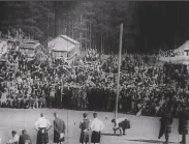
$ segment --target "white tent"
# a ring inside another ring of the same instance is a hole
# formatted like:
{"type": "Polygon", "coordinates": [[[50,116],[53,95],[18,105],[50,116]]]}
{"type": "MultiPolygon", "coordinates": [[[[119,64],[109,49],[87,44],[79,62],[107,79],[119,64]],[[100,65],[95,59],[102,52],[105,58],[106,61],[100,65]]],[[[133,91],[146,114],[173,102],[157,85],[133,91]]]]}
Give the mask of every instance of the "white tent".
{"type": "Polygon", "coordinates": [[[173,54],[170,56],[160,56],[160,60],[165,62],[169,62],[179,64],[184,64],[188,66],[189,66],[189,41],[186,41],[186,42],[176,49],[174,49],[171,53],[173,54]]]}

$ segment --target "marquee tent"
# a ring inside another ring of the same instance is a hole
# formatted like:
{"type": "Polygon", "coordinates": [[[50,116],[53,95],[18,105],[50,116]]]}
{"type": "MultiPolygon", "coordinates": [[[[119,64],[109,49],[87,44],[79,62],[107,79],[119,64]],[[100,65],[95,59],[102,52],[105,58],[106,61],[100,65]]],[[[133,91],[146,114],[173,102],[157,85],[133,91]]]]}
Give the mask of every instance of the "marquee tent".
{"type": "Polygon", "coordinates": [[[169,50],[169,55],[164,56],[160,56],[160,60],[166,62],[168,62],[178,64],[182,64],[187,65],[188,69],[189,67],[189,40],[186,41],[186,42],[176,49],[175,49],[170,52],[169,50]]]}

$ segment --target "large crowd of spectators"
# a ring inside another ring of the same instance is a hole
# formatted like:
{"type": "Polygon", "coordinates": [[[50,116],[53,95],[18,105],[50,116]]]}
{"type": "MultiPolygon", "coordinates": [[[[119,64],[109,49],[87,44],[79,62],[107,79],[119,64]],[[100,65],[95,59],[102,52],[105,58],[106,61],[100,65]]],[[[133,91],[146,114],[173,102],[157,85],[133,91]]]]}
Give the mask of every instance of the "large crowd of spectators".
{"type": "MultiPolygon", "coordinates": [[[[115,106],[116,89],[118,62],[117,56],[113,55],[108,56],[104,55],[100,56],[96,50],[89,50],[85,56],[81,58],[77,58],[71,64],[63,60],[53,59],[50,56],[42,60],[36,59],[38,58],[29,59],[18,50],[19,46],[11,44],[9,49],[14,49],[14,51],[9,51],[1,58],[0,65],[0,107],[21,108],[38,108],[47,107],[66,108],[81,109],[96,110],[113,111],[115,106]]],[[[123,112],[138,114],[139,113],[147,115],[160,115],[168,105],[173,108],[176,116],[180,106],[188,106],[189,100],[188,78],[189,74],[186,68],[186,66],[177,64],[164,64],[160,62],[156,56],[132,55],[122,56],[120,87],[119,110],[123,112]]]]}

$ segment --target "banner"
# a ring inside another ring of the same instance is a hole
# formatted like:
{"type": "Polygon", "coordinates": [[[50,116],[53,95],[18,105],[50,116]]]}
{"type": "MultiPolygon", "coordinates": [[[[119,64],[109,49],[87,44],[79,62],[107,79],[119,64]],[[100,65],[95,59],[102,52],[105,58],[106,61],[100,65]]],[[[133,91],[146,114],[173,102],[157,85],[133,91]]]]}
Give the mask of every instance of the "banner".
{"type": "Polygon", "coordinates": [[[177,53],[176,53],[172,50],[162,51],[160,48],[159,52],[159,56],[162,57],[173,57],[177,55],[177,53]]]}

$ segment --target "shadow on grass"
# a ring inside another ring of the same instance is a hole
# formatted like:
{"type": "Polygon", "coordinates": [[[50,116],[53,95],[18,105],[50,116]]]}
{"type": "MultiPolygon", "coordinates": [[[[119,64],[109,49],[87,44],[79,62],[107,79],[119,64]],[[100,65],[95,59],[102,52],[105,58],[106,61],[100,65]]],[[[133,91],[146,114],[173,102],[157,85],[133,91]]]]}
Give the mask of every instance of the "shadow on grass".
{"type": "MultiPolygon", "coordinates": [[[[129,141],[133,141],[140,142],[144,143],[143,142],[157,144],[164,144],[165,142],[165,141],[151,140],[139,139],[135,139],[137,140],[127,140],[129,141]]],[[[173,143],[178,144],[180,143],[170,142],[168,143],[172,143],[175,144],[173,143]]]]}

